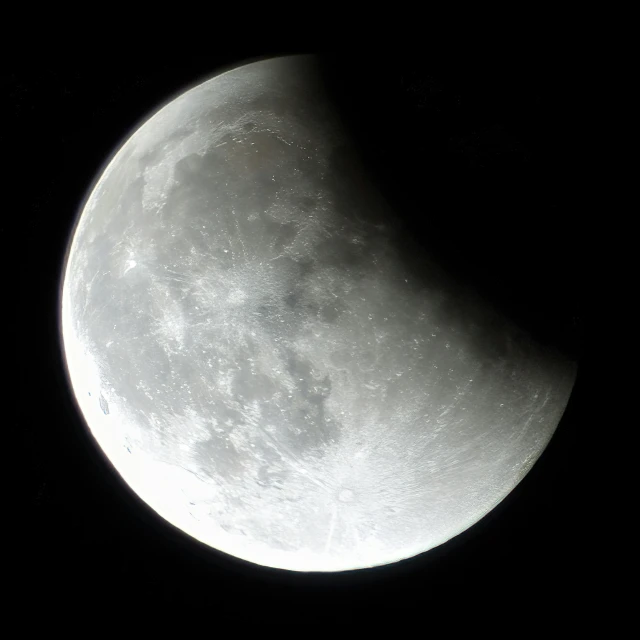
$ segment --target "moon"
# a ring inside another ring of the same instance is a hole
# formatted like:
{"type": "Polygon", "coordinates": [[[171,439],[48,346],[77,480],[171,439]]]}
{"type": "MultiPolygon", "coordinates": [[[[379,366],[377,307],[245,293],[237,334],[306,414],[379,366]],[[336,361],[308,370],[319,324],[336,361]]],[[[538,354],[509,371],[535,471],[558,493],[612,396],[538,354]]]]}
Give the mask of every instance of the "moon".
{"type": "Polygon", "coordinates": [[[254,62],[222,73],[182,93],[148,118],[112,157],[87,198],[70,241],[61,294],[62,339],[71,387],[91,435],[126,484],[163,519],[205,545],[254,564],[296,571],[344,571],[388,564],[429,551],[472,526],[509,494],[540,456],[561,419],[575,380],[576,364],[542,345],[421,254],[360,165],[349,138],[315,74],[313,56],[290,56],[254,62]]]}

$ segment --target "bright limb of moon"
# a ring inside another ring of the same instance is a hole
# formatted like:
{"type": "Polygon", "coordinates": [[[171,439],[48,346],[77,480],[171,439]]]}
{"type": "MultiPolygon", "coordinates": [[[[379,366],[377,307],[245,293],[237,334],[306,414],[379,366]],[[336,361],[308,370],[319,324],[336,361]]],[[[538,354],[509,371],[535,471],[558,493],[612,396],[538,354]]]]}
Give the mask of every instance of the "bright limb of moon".
{"type": "Polygon", "coordinates": [[[349,143],[313,75],[313,58],[292,57],[256,62],[212,78],[178,96],[139,127],[113,157],[88,198],[72,237],[62,290],[62,335],[71,385],[92,436],[128,486],[169,523],[211,547],[253,563],[299,571],[338,571],[386,564],[430,550],[470,527],[505,497],[530,469],[552,436],[567,403],[575,377],[575,365],[543,347],[433,267],[416,271],[406,259],[402,231],[349,152],[349,143]]]}

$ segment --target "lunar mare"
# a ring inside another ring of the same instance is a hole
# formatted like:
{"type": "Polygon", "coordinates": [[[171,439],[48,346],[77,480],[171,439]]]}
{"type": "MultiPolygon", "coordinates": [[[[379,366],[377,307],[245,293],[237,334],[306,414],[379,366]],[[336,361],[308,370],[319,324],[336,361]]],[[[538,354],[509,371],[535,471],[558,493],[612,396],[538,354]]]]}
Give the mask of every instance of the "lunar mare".
{"type": "Polygon", "coordinates": [[[386,564],[425,552],[467,529],[503,499],[528,471],[550,439],[564,411],[575,377],[575,365],[542,347],[477,298],[434,268],[415,271],[406,259],[407,241],[399,224],[360,169],[344,131],[314,78],[311,57],[290,57],[256,62],[219,75],[183,93],[148,119],[115,154],[89,196],[72,238],[62,291],[62,333],[69,375],[80,409],[96,442],[131,489],[168,522],[213,548],[257,564],[299,571],[338,571],[386,564]]]}

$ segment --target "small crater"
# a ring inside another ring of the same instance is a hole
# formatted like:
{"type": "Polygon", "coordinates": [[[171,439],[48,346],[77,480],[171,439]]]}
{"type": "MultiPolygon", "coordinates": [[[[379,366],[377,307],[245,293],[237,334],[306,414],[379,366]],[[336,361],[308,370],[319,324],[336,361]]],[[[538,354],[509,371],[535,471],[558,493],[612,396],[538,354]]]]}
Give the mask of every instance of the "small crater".
{"type": "Polygon", "coordinates": [[[255,129],[256,125],[254,122],[247,122],[242,126],[243,131],[247,132],[251,131],[255,129]]]}

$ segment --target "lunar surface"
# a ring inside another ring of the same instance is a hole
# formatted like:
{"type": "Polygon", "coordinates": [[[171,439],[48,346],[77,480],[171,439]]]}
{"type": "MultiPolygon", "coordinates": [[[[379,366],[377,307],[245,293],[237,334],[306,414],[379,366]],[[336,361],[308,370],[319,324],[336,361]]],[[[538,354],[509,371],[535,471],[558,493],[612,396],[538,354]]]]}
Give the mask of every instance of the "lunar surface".
{"type": "Polygon", "coordinates": [[[190,536],[218,550],[256,564],[298,571],[340,571],[388,564],[429,550],[469,528],[506,496],[530,469],[552,436],[567,403],[575,377],[575,365],[543,347],[433,265],[415,269],[409,238],[361,169],[340,124],[314,75],[314,58],[294,56],[255,62],[217,76],[179,95],[140,126],[112,158],[85,203],[71,241],[62,290],[62,336],[70,380],[82,414],[95,441],[130,488],[164,519],[190,536]]]}

